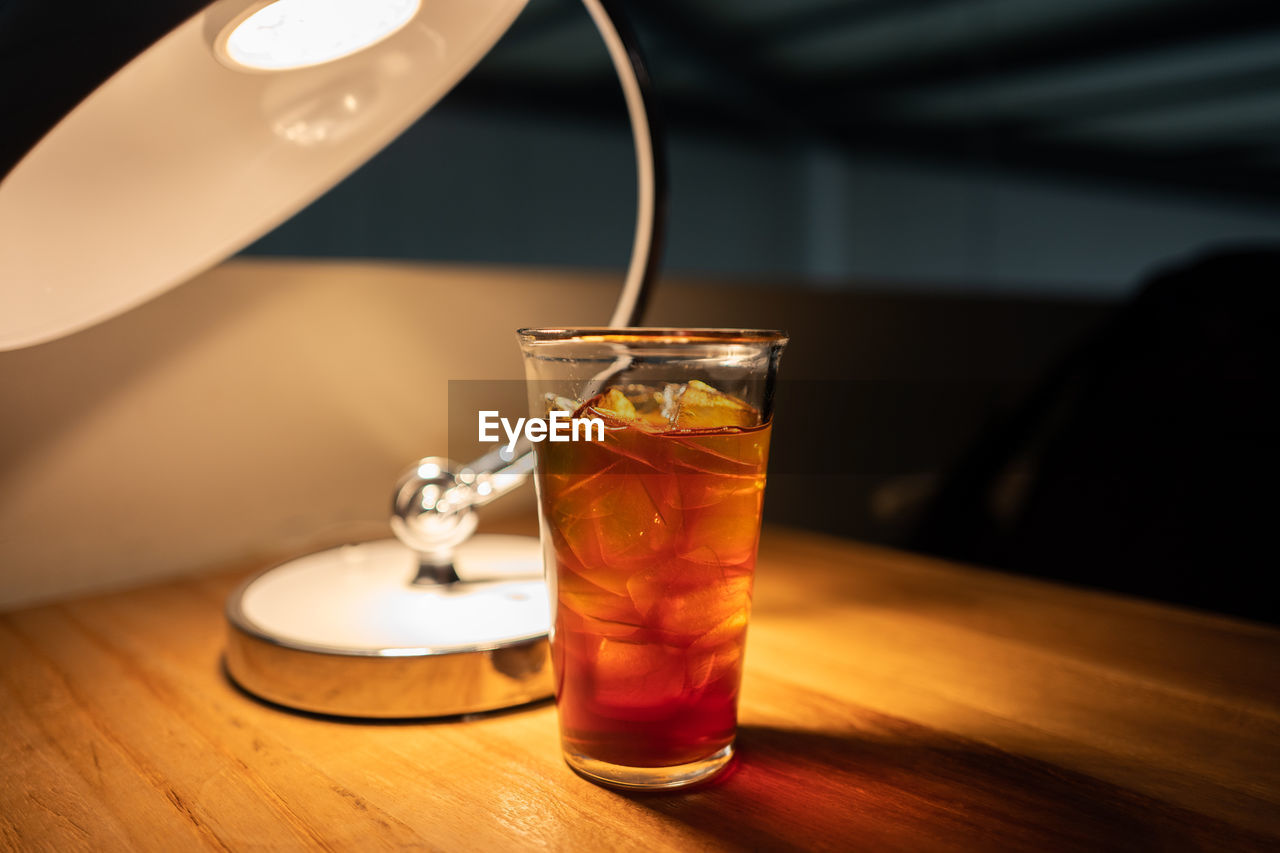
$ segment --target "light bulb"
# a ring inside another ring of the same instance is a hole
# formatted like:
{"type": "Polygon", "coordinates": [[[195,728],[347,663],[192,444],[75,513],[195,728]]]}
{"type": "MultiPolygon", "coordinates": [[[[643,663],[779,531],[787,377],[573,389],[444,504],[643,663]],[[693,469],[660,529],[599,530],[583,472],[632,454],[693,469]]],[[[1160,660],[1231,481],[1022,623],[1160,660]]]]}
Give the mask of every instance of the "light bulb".
{"type": "Polygon", "coordinates": [[[261,70],[282,70],[317,65],[350,55],[381,41],[399,30],[413,18],[420,6],[420,0],[278,0],[253,13],[230,32],[225,43],[225,55],[233,62],[246,68],[261,70]]]}

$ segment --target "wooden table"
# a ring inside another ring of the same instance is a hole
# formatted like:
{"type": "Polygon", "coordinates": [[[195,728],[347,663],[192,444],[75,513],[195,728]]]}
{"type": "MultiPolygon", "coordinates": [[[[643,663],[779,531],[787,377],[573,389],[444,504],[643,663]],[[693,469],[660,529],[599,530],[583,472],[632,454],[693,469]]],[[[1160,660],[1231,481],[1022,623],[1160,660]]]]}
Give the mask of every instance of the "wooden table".
{"type": "Polygon", "coordinates": [[[29,609],[0,617],[0,847],[39,850],[187,849],[694,850],[749,849],[926,850],[1280,849],[1280,632],[1259,626],[954,565],[829,538],[774,529],[764,537],[743,692],[739,763],[721,783],[692,793],[628,796],[588,784],[560,763],[553,705],[463,720],[369,724],[289,713],[254,701],[227,682],[220,665],[224,597],[251,566],[116,594],[29,609]]]}

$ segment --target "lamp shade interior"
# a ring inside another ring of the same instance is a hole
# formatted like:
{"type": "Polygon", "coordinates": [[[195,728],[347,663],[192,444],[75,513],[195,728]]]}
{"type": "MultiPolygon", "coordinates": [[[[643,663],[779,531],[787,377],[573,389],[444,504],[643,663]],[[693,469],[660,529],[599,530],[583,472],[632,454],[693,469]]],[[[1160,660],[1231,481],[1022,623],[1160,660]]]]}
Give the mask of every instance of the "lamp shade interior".
{"type": "Polygon", "coordinates": [[[226,258],[288,218],[368,160],[446,94],[482,58],[518,15],[527,0],[438,0],[420,4],[409,20],[361,49],[320,62],[274,70],[246,66],[228,59],[224,44],[234,28],[270,3],[222,0],[191,17],[97,88],[34,146],[0,185],[0,350],[35,344],[64,335],[129,309],[226,258]]]}

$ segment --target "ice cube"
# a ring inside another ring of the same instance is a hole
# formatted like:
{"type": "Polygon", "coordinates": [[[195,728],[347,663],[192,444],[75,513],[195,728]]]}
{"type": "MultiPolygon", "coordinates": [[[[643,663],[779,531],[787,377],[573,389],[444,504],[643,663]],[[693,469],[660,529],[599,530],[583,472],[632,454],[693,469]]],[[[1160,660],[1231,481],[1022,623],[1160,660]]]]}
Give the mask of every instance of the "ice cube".
{"type": "Polygon", "coordinates": [[[724,566],[746,563],[752,560],[756,552],[759,532],[762,492],[757,489],[744,489],[723,494],[719,502],[703,506],[695,512],[687,512],[683,519],[682,534],[675,553],[691,561],[706,562],[708,550],[713,553],[718,564],[724,566]]]}
{"type": "Polygon", "coordinates": [[[710,429],[726,427],[754,427],[760,424],[759,412],[744,401],[722,392],[700,380],[692,380],[682,386],[668,387],[666,394],[666,413],[677,429],[710,429]]]}
{"type": "Polygon", "coordinates": [[[594,584],[615,594],[626,594],[625,580],[617,581],[615,573],[600,570],[605,564],[605,543],[601,542],[599,526],[594,518],[558,518],[550,525],[554,544],[561,570],[576,573],[594,584]]]}
{"type": "Polygon", "coordinates": [[[573,607],[590,607],[597,602],[570,601],[565,597],[560,597],[561,606],[557,616],[557,639],[566,640],[570,635],[593,638],[605,637],[638,641],[644,629],[638,623],[638,617],[629,606],[615,608],[607,612],[617,618],[604,618],[596,616],[584,615],[573,607]]]}
{"type": "Polygon", "coordinates": [[[668,572],[660,568],[650,568],[632,574],[627,580],[627,589],[631,602],[642,617],[647,617],[665,594],[669,583],[668,572]]]}
{"type": "Polygon", "coordinates": [[[721,645],[740,645],[748,623],[749,608],[742,608],[735,611],[723,620],[693,643],[691,648],[702,649],[711,649],[721,645]]]}
{"type": "Polygon", "coordinates": [[[617,594],[595,584],[562,567],[558,575],[557,594],[559,605],[573,624],[570,626],[588,632],[587,621],[598,620],[632,626],[640,626],[641,620],[631,600],[625,593],[617,594]]]}
{"type": "Polygon", "coordinates": [[[706,687],[715,671],[716,654],[714,650],[708,650],[696,652],[691,649],[686,652],[686,682],[688,690],[699,691],[706,687]]]}
{"type": "Polygon", "coordinates": [[[616,477],[609,492],[600,496],[599,501],[611,508],[611,513],[596,520],[600,530],[600,538],[608,563],[617,566],[633,567],[633,559],[647,560],[671,548],[680,530],[682,519],[663,499],[659,486],[663,485],[661,477],[638,475],[616,477]]]}
{"type": "Polygon", "coordinates": [[[548,413],[555,411],[560,411],[574,413],[581,404],[569,398],[551,393],[545,395],[546,406],[548,413]]]}
{"type": "Polygon", "coordinates": [[[687,667],[686,682],[690,690],[702,690],[710,684],[731,675],[736,683],[738,679],[738,671],[742,658],[743,647],[741,641],[736,640],[713,648],[691,647],[686,654],[687,667]]]}
{"type": "Polygon", "coordinates": [[[740,501],[735,506],[740,510],[748,505],[741,500],[745,496],[750,498],[752,504],[758,505],[763,495],[761,480],[758,476],[732,473],[710,474],[692,468],[687,457],[681,460],[678,454],[671,454],[685,464],[677,468],[678,478],[679,506],[686,510],[717,506],[727,501],[740,501]]]}
{"type": "Polygon", "coordinates": [[[583,490],[578,496],[583,500],[565,501],[578,515],[569,515],[553,510],[549,522],[558,553],[570,558],[597,584],[613,591],[625,592],[625,578],[632,572],[666,558],[676,546],[684,518],[670,501],[678,501],[679,496],[670,477],[639,475],[618,476],[606,474],[607,482],[597,490],[583,490]]]}
{"type": "Polygon", "coordinates": [[[722,475],[760,477],[767,458],[767,441],[758,436],[746,441],[742,434],[705,432],[694,435],[673,434],[668,444],[671,461],[678,469],[697,471],[718,476],[722,475]]]}
{"type": "Polygon", "coordinates": [[[637,412],[635,406],[622,391],[617,388],[611,388],[588,405],[607,417],[623,421],[633,421],[637,419],[637,412]]]}
{"type": "Polygon", "coordinates": [[[668,430],[672,425],[664,413],[662,394],[649,386],[639,385],[626,385],[612,388],[584,404],[577,412],[576,417],[602,416],[609,420],[635,426],[647,432],[668,430]]]}
{"type": "Polygon", "coordinates": [[[674,644],[689,645],[737,614],[749,612],[752,579],[749,575],[725,573],[719,567],[689,562],[681,564],[682,571],[640,580],[635,575],[627,586],[631,599],[644,618],[646,626],[662,631],[674,644]]]}
{"type": "Polygon", "coordinates": [[[548,491],[555,499],[553,516],[558,521],[593,518],[606,514],[609,510],[594,499],[596,493],[593,489],[606,485],[611,481],[602,479],[612,475],[619,466],[616,461],[597,471],[582,474],[572,473],[565,474],[547,473],[548,491]]]}
{"type": "Polygon", "coordinates": [[[600,639],[595,658],[595,698],[601,705],[610,706],[615,716],[630,717],[629,711],[644,714],[645,709],[663,710],[682,694],[685,678],[684,658],[680,651],[661,644],[649,643],[641,644],[605,637],[600,639]]]}
{"type": "Polygon", "coordinates": [[[663,392],[646,385],[633,384],[622,387],[623,392],[635,408],[638,425],[647,429],[654,428],[664,430],[674,426],[665,414],[665,400],[663,392]]]}
{"type": "MultiPolygon", "coordinates": [[[[650,626],[664,630],[673,630],[672,626],[662,623],[662,612],[666,607],[678,606],[672,603],[686,596],[703,596],[710,590],[719,589],[723,586],[726,574],[718,564],[666,559],[660,565],[646,567],[633,573],[627,580],[627,592],[636,609],[650,626]]],[[[707,625],[715,624],[714,620],[707,625]]]]}

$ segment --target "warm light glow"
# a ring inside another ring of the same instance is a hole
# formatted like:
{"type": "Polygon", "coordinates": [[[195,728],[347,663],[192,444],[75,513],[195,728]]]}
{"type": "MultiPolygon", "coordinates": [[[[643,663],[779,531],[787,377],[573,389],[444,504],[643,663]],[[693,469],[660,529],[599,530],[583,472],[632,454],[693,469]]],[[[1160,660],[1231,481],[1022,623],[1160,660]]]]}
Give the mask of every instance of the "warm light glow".
{"type": "Polygon", "coordinates": [[[421,0],[277,0],[254,13],[238,25],[228,36],[225,47],[226,56],[240,65],[258,70],[281,70],[321,64],[352,54],[382,40],[402,28],[418,11],[421,0]]]}

